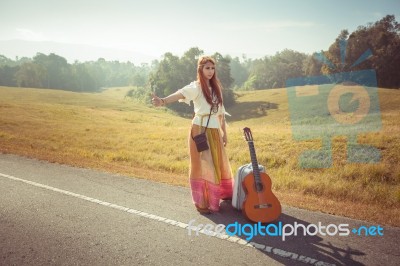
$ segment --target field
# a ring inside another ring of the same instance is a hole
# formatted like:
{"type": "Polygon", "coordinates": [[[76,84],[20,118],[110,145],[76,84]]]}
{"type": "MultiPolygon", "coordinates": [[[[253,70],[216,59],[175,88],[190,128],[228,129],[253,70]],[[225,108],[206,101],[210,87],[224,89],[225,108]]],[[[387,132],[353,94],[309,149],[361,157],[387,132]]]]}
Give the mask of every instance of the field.
{"type": "MultiPolygon", "coordinates": [[[[112,88],[100,93],[77,93],[53,90],[0,87],[0,152],[16,154],[63,164],[96,169],[183,186],[188,186],[188,162],[187,141],[190,119],[181,117],[163,108],[157,109],[150,106],[125,99],[124,96],[129,88],[112,88]]],[[[248,147],[242,136],[242,127],[250,127],[253,133],[259,163],[266,166],[273,183],[273,190],[283,204],[370,221],[384,225],[400,226],[400,127],[399,123],[400,111],[400,90],[378,89],[382,124],[382,129],[377,132],[368,132],[359,134],[357,139],[359,143],[368,144],[379,149],[382,157],[378,163],[350,163],[346,162],[347,136],[335,136],[332,141],[333,167],[319,169],[309,169],[300,167],[297,161],[302,151],[321,148],[322,141],[318,139],[301,141],[293,140],[287,93],[285,89],[275,89],[241,93],[237,100],[237,104],[227,110],[232,116],[227,118],[228,143],[227,150],[234,174],[239,166],[250,161],[248,147]]]]}

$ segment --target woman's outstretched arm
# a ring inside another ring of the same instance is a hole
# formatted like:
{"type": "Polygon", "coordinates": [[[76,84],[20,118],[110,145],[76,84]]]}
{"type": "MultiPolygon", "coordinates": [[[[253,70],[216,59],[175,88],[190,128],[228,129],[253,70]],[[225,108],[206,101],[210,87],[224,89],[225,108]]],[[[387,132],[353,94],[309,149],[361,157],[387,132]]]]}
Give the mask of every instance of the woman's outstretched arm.
{"type": "Polygon", "coordinates": [[[152,95],[152,104],[157,107],[166,105],[185,98],[179,91],[176,92],[167,96],[163,98],[158,97],[154,92],[152,95]]]}

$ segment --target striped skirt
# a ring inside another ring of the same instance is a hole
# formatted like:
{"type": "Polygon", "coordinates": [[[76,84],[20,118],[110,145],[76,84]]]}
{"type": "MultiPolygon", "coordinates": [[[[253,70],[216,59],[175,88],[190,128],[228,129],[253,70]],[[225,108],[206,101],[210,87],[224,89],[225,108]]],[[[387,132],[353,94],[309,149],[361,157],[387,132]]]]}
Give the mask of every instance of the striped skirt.
{"type": "MultiPolygon", "coordinates": [[[[197,151],[195,143],[189,134],[190,168],[190,184],[193,203],[200,209],[207,209],[214,212],[219,212],[219,204],[221,199],[228,199],[232,198],[232,188],[233,184],[232,173],[228,158],[227,158],[220,131],[220,129],[214,128],[208,128],[206,132],[209,148],[209,149],[200,153],[197,151]]],[[[193,124],[193,137],[199,133],[199,126],[193,124]]]]}

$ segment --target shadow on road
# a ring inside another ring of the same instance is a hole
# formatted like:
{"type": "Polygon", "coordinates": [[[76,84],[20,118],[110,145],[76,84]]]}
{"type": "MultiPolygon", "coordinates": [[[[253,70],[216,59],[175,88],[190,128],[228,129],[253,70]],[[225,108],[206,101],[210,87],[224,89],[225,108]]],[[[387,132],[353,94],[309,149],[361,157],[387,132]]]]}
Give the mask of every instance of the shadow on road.
{"type": "MultiPolygon", "coordinates": [[[[323,241],[323,238],[317,236],[304,236],[303,232],[300,228],[297,236],[289,236],[283,241],[281,236],[263,236],[257,235],[248,242],[254,242],[262,246],[265,245],[264,249],[256,248],[261,252],[279,262],[286,264],[290,261],[290,265],[302,265],[306,264],[319,265],[328,265],[332,264],[339,265],[365,265],[353,259],[354,256],[362,256],[366,254],[349,246],[345,248],[336,246],[328,240],[323,241]]],[[[223,201],[220,206],[220,214],[205,215],[203,216],[217,224],[224,224],[225,226],[237,222],[242,225],[247,224],[253,224],[246,219],[241,212],[233,208],[230,201],[223,201]]],[[[279,222],[292,225],[296,222],[307,227],[310,223],[282,213],[278,220],[273,223],[278,226],[279,222]]],[[[236,236],[246,241],[247,236],[242,235],[243,236],[236,236]]],[[[265,226],[269,224],[262,224],[265,226]]]]}

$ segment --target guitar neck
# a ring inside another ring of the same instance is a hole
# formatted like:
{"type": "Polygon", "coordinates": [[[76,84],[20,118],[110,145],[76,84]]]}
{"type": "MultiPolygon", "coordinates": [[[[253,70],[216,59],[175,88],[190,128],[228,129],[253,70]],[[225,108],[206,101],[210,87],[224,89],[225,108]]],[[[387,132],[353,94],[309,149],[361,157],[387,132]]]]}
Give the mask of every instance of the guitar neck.
{"type": "Polygon", "coordinates": [[[255,149],[253,141],[248,141],[248,144],[250,152],[251,160],[253,169],[253,173],[256,180],[256,182],[260,182],[260,172],[258,167],[258,163],[255,149]]]}

